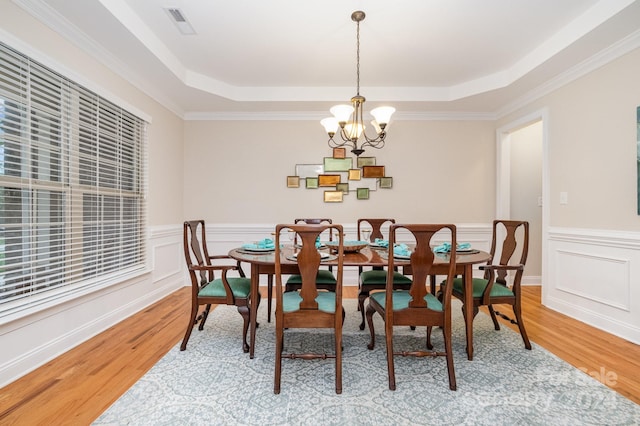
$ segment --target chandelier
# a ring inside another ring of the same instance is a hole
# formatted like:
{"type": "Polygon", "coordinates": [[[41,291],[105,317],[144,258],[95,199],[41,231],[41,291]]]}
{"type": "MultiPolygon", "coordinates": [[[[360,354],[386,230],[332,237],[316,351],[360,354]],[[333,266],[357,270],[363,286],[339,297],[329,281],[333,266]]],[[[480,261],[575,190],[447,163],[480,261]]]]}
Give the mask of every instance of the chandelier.
{"type": "Polygon", "coordinates": [[[344,104],[333,106],[330,110],[333,116],[320,121],[329,136],[328,145],[333,148],[348,146],[352,148],[351,152],[357,156],[362,155],[365,146],[379,149],[384,146],[386,135],[386,128],[389,122],[391,115],[395,112],[395,108],[388,106],[384,106],[373,109],[370,113],[375,118],[371,122],[377,134],[373,139],[366,134],[363,116],[365,97],[360,95],[360,22],[364,20],[366,14],[362,11],[356,11],[352,13],[351,18],[357,25],[356,45],[357,49],[356,64],[357,90],[355,96],[351,98],[351,105],[344,104]],[[334,136],[339,132],[342,141],[335,141],[334,136]]]}

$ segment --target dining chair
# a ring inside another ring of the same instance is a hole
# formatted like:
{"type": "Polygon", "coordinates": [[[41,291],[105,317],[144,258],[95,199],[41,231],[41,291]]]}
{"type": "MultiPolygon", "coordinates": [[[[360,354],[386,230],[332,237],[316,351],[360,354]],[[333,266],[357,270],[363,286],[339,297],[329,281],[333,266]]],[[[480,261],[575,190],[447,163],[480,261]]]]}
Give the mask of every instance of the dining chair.
{"type": "MultiPolygon", "coordinates": [[[[363,267],[359,267],[358,311],[361,311],[361,319],[360,330],[364,330],[365,326],[365,314],[364,303],[371,291],[384,289],[386,284],[387,274],[383,267],[372,267],[372,269],[365,271],[363,267]]],[[[389,218],[362,218],[357,220],[357,228],[358,240],[365,238],[363,232],[366,228],[370,230],[369,242],[375,242],[376,239],[385,239],[382,230],[383,225],[388,224],[395,224],[395,219],[389,218]]],[[[411,284],[411,279],[396,270],[393,275],[394,288],[401,289],[408,289],[411,284]]]]}
{"type": "Polygon", "coordinates": [[[368,349],[373,350],[375,342],[373,315],[379,313],[385,324],[388,376],[390,390],[396,390],[394,356],[435,357],[444,356],[446,359],[450,390],[456,390],[456,383],[452,350],[451,299],[456,263],[455,257],[448,254],[435,254],[431,247],[431,242],[435,234],[439,232],[438,239],[445,235],[449,237],[452,246],[456,246],[456,227],[452,224],[395,224],[390,226],[387,271],[388,276],[385,291],[374,292],[370,295],[366,313],[370,334],[368,349]],[[393,283],[393,276],[395,264],[394,245],[398,230],[409,231],[416,243],[410,254],[404,257],[409,259],[413,274],[410,290],[395,290],[393,283]],[[393,327],[407,325],[426,326],[426,349],[404,350],[396,352],[393,345],[393,327]],[[433,267],[436,256],[441,256],[448,261],[447,275],[443,287],[442,302],[430,291],[429,277],[433,274],[433,267]],[[431,335],[432,327],[441,327],[443,334],[444,352],[432,350],[431,335]]]}
{"type": "Polygon", "coordinates": [[[342,225],[326,224],[296,224],[290,225],[282,224],[276,226],[275,276],[276,280],[276,304],[275,319],[276,325],[274,394],[279,394],[281,386],[282,358],[307,360],[335,358],[335,390],[338,395],[342,392],[342,326],[345,314],[342,305],[342,289],[344,242],[343,229],[342,225]],[[334,330],[335,349],[333,354],[308,352],[302,353],[284,353],[285,346],[284,342],[285,330],[302,329],[306,328],[330,328],[334,330]],[[300,248],[295,250],[295,258],[289,257],[285,260],[296,262],[300,273],[301,285],[299,289],[290,291],[283,286],[282,275],[283,250],[280,241],[281,234],[291,229],[299,235],[301,242],[300,248]],[[318,279],[323,256],[337,259],[337,268],[336,283],[333,291],[322,289],[318,279]],[[315,246],[316,237],[326,230],[338,230],[338,256],[320,252],[315,246]]]}
{"type": "MultiPolygon", "coordinates": [[[[243,318],[243,351],[248,353],[247,333],[250,320],[250,297],[251,281],[245,275],[239,262],[226,255],[210,255],[207,248],[205,224],[204,220],[184,221],[183,230],[183,246],[187,267],[191,280],[191,310],[187,327],[180,349],[181,351],[185,350],[193,328],[199,322],[199,331],[203,330],[204,326],[212,305],[234,305],[243,318]],[[228,271],[237,271],[238,276],[228,276],[228,271]],[[202,305],[206,306],[202,312],[198,314],[202,305]],[[220,271],[220,277],[216,278],[216,271],[220,271]]],[[[260,295],[255,303],[260,304],[260,295]]]]}
{"type": "MultiPolygon", "coordinates": [[[[335,284],[335,278],[332,273],[332,267],[328,266],[328,273],[322,269],[319,273],[319,281],[328,289],[332,289],[335,284]]],[[[267,304],[267,322],[271,322],[273,282],[273,275],[267,275],[267,295],[268,299],[267,304]]],[[[320,224],[325,223],[332,224],[332,219],[326,218],[298,218],[294,220],[294,224],[302,223],[309,224],[320,224]]],[[[292,290],[300,287],[300,279],[298,275],[292,275],[287,282],[287,289],[292,290]]],[[[298,235],[293,231],[293,244],[298,245],[298,235]]],[[[329,231],[328,239],[332,242],[332,233],[329,231]]]]}
{"type": "MultiPolygon", "coordinates": [[[[480,270],[484,270],[484,278],[473,278],[473,317],[477,315],[480,306],[487,306],[493,322],[495,330],[501,330],[497,317],[498,316],[518,326],[522,338],[526,349],[531,349],[531,345],[526,332],[521,312],[521,281],[528,254],[529,234],[529,223],[525,221],[507,220],[493,220],[492,239],[489,262],[485,265],[480,266],[480,270]],[[494,309],[494,305],[511,305],[515,318],[515,320],[494,309]],[[504,237],[500,245],[499,240],[504,237]]],[[[464,285],[463,278],[456,278],[453,282],[452,295],[464,302],[464,285]]]]}

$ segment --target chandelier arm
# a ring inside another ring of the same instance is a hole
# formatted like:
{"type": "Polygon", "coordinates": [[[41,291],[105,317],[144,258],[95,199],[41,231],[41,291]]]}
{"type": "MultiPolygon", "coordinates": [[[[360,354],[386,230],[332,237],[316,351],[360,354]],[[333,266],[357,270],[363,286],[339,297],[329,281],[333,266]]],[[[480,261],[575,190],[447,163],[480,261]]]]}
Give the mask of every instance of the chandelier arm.
{"type": "Polygon", "coordinates": [[[368,139],[361,145],[361,149],[367,146],[378,149],[384,148],[385,142],[384,138],[377,138],[372,140],[368,139]]]}
{"type": "Polygon", "coordinates": [[[346,138],[345,133],[343,128],[339,132],[342,142],[338,141],[336,141],[332,136],[328,141],[328,143],[331,148],[338,148],[347,146],[351,148],[356,148],[353,143],[350,139],[346,138]]]}
{"type": "Polygon", "coordinates": [[[348,136],[345,130],[345,128],[341,128],[340,133],[340,135],[343,141],[344,141],[343,145],[348,144],[353,144],[353,142],[348,136]]]}

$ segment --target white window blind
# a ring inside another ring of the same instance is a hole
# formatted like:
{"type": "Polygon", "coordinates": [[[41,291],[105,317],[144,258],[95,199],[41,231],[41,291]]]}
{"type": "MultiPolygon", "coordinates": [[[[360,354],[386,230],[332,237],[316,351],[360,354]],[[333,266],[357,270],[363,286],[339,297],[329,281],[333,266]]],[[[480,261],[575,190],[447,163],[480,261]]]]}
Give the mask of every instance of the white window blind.
{"type": "Polygon", "coordinates": [[[146,122],[122,108],[0,43],[0,317],[64,298],[110,282],[143,269],[145,265],[146,122]]]}

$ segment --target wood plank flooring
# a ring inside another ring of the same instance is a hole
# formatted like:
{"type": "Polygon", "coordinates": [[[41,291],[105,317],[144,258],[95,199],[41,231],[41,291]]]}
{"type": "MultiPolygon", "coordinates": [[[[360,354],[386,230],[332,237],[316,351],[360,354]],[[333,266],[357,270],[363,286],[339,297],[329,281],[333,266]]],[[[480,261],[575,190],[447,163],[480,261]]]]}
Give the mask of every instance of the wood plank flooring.
{"type": "MultiPolygon", "coordinates": [[[[68,352],[0,390],[0,425],[90,424],[164,355],[181,340],[186,326],[190,303],[189,289],[185,287],[168,296],[158,303],[144,310],[68,352]]],[[[528,286],[524,292],[523,314],[530,339],[571,364],[583,370],[634,402],[640,403],[640,346],[634,344],[574,320],[540,305],[540,286],[528,286]]],[[[345,297],[356,297],[356,288],[345,287],[345,297]]]]}

